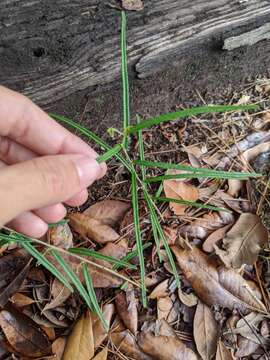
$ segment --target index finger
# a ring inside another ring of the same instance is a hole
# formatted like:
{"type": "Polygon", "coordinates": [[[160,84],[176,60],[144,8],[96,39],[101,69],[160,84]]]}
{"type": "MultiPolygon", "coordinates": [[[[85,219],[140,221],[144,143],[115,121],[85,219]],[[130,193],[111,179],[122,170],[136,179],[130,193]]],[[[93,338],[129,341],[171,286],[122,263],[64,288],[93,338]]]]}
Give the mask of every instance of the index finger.
{"type": "Polygon", "coordinates": [[[39,155],[72,154],[80,153],[95,158],[99,155],[81,139],[70,132],[48,116],[47,114],[25,96],[1,86],[0,87],[0,135],[5,136],[23,145],[34,152],[39,155]]]}

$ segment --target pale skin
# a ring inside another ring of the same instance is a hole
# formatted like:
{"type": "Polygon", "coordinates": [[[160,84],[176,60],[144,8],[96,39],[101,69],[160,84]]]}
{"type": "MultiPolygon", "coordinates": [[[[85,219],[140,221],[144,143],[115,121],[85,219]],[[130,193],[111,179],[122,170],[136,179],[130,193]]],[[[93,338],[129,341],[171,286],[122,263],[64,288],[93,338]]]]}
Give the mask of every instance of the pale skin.
{"type": "Polygon", "coordinates": [[[97,180],[104,176],[106,172],[106,165],[97,163],[96,158],[98,154],[86,143],[53,120],[37,106],[27,98],[20,94],[0,86],[0,227],[5,225],[29,236],[39,238],[47,232],[48,224],[57,222],[64,218],[66,214],[65,204],[71,206],[80,206],[87,200],[88,194],[87,188],[97,180]]]}

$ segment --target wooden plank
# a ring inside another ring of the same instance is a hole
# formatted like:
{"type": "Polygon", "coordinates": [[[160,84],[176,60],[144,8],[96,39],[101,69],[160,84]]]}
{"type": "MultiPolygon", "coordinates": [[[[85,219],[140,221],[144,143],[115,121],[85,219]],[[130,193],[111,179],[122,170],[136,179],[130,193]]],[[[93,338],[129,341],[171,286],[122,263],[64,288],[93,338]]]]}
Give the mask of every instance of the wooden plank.
{"type": "MultiPolygon", "coordinates": [[[[0,0],[0,82],[23,92],[40,104],[47,104],[90,86],[109,83],[120,76],[120,56],[119,41],[120,19],[119,14],[116,10],[109,7],[105,0],[26,0],[22,1],[12,0],[0,0]]],[[[254,29],[270,20],[270,4],[268,0],[249,0],[244,2],[236,0],[159,0],[145,0],[145,11],[128,13],[128,45],[129,64],[133,65],[139,77],[144,78],[158,71],[172,62],[178,60],[185,52],[218,36],[223,38],[241,34],[241,26],[248,27],[248,31],[254,29]]]]}

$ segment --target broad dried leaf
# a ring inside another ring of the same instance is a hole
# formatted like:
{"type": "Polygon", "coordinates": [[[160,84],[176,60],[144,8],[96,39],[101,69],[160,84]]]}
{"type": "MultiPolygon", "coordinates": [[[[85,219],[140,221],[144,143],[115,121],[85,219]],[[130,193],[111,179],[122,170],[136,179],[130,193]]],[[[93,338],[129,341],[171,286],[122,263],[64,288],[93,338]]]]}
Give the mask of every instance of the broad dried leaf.
{"type": "Polygon", "coordinates": [[[263,314],[260,314],[253,312],[241,319],[236,323],[236,327],[232,330],[234,334],[237,334],[249,340],[259,344],[264,343],[264,338],[260,335],[259,330],[259,325],[262,321],[264,317],[263,314]]]}
{"type": "Polygon", "coordinates": [[[16,293],[11,297],[10,301],[16,305],[16,306],[21,307],[27,306],[32,304],[35,303],[35,300],[21,293],[16,293]]]}
{"type": "Polygon", "coordinates": [[[72,247],[73,247],[73,235],[69,226],[66,222],[65,224],[60,224],[50,228],[47,234],[48,241],[53,245],[59,247],[63,249],[68,249],[72,247]]]}
{"type": "Polygon", "coordinates": [[[162,297],[166,297],[168,296],[170,291],[169,290],[169,279],[167,279],[163,281],[156,286],[149,296],[149,299],[158,299],[162,297]]]}
{"type": "Polygon", "coordinates": [[[144,7],[143,2],[142,0],[122,0],[122,6],[125,10],[138,11],[143,10],[144,7]]]}
{"type": "MultiPolygon", "coordinates": [[[[99,347],[107,337],[108,335],[107,331],[105,330],[101,321],[98,317],[95,317],[95,320],[93,317],[93,327],[94,345],[95,349],[99,347]]],[[[108,304],[104,305],[102,310],[104,319],[109,324],[109,328],[110,326],[113,315],[115,311],[115,308],[113,304],[108,304]]]]}
{"type": "Polygon", "coordinates": [[[269,151],[270,149],[270,142],[263,142],[247,150],[241,155],[240,155],[244,161],[244,163],[246,162],[250,162],[260,155],[261,154],[269,151]]]}
{"type": "Polygon", "coordinates": [[[240,191],[243,187],[245,183],[243,180],[235,179],[228,179],[228,194],[234,197],[238,196],[238,195],[240,191]]]}
{"type": "Polygon", "coordinates": [[[151,357],[146,354],[139,348],[133,335],[127,330],[126,330],[122,332],[116,332],[112,333],[110,337],[112,342],[118,350],[119,351],[125,355],[133,359],[140,360],[152,360],[152,357],[151,357]]]}
{"type": "Polygon", "coordinates": [[[137,299],[136,299],[134,290],[132,286],[129,286],[127,290],[126,291],[122,291],[117,294],[115,298],[116,309],[117,309],[118,314],[127,328],[128,329],[135,335],[137,331],[138,327],[138,311],[137,307],[138,303],[137,299]]]}
{"type": "Polygon", "coordinates": [[[167,359],[174,360],[198,360],[197,355],[182,342],[182,341],[175,337],[171,336],[160,335],[156,335],[152,332],[148,331],[146,332],[142,332],[139,337],[138,343],[144,352],[148,354],[157,360],[163,360],[167,359]]]}
{"type": "Polygon", "coordinates": [[[256,262],[259,252],[263,245],[267,243],[268,239],[268,234],[267,230],[262,223],[260,219],[257,215],[249,213],[243,213],[239,218],[237,222],[227,234],[223,241],[225,251],[215,247],[216,252],[227,267],[240,268],[243,264],[252,265],[256,262]]]}
{"type": "Polygon", "coordinates": [[[233,358],[229,349],[225,347],[225,346],[222,341],[219,341],[218,343],[216,356],[215,360],[233,360],[233,358]]]}
{"type": "Polygon", "coordinates": [[[38,327],[36,323],[26,316],[14,308],[9,307],[9,310],[2,310],[0,313],[0,325],[8,341],[15,351],[24,356],[32,358],[35,357],[49,356],[51,353],[51,345],[45,333],[38,327]]]}
{"type": "Polygon", "coordinates": [[[180,288],[178,290],[178,296],[181,302],[185,305],[189,307],[193,307],[193,306],[197,305],[198,301],[198,300],[197,296],[193,293],[189,293],[189,294],[185,292],[180,288]]]}
{"type": "MultiPolygon", "coordinates": [[[[163,182],[164,190],[165,194],[167,198],[173,198],[179,200],[193,201],[197,201],[199,197],[199,193],[198,189],[189,183],[182,180],[166,180],[163,182]]],[[[183,215],[188,206],[176,203],[170,202],[170,209],[177,215],[183,215]]],[[[179,170],[168,170],[166,174],[178,174],[183,172],[179,170]]]]}
{"type": "Polygon", "coordinates": [[[23,250],[15,250],[13,251],[7,255],[1,257],[0,260],[0,286],[3,287],[9,284],[23,267],[26,266],[26,265],[30,258],[29,254],[28,254],[23,250]]]}
{"type": "Polygon", "coordinates": [[[191,284],[195,292],[202,301],[209,306],[218,305],[228,308],[232,310],[237,309],[244,313],[249,309],[266,313],[266,309],[264,305],[254,294],[247,281],[241,277],[238,273],[233,270],[222,267],[218,267],[216,263],[211,262],[209,258],[201,251],[195,247],[191,250],[182,250],[174,246],[173,245],[172,249],[177,259],[178,263],[187,279],[191,284]]]}
{"type": "Polygon", "coordinates": [[[222,239],[223,239],[227,232],[231,227],[231,225],[229,224],[211,233],[204,242],[202,247],[205,252],[209,253],[214,252],[215,248],[214,247],[217,243],[219,241],[222,239]]]}
{"type": "Polygon", "coordinates": [[[216,353],[217,348],[218,332],[218,325],[216,321],[212,312],[209,307],[201,302],[199,302],[195,313],[193,326],[194,330],[194,337],[197,349],[203,360],[211,360],[216,353]]]}
{"type": "Polygon", "coordinates": [[[94,357],[93,360],[107,360],[108,353],[108,349],[107,347],[105,348],[94,357]]]}
{"type": "Polygon", "coordinates": [[[80,213],[71,213],[68,217],[70,220],[70,225],[79,235],[87,237],[100,244],[104,244],[109,242],[113,242],[120,238],[115,230],[111,227],[102,223],[100,220],[93,219],[84,214],[80,213]]]}
{"type": "Polygon", "coordinates": [[[56,278],[53,281],[51,290],[51,294],[52,300],[47,304],[46,305],[43,310],[44,311],[48,310],[53,309],[61,305],[68,299],[71,294],[71,291],[56,278]]]}
{"type": "Polygon", "coordinates": [[[177,318],[178,314],[176,310],[175,309],[174,303],[170,297],[168,295],[167,297],[163,297],[158,299],[157,304],[157,316],[158,320],[164,319],[169,323],[170,323],[174,322],[177,318]]]}
{"type": "Polygon", "coordinates": [[[252,341],[240,336],[238,336],[237,345],[237,351],[235,352],[235,356],[239,358],[247,357],[253,354],[260,346],[260,345],[252,341]]]}
{"type": "Polygon", "coordinates": [[[94,355],[94,341],[92,325],[92,320],[89,312],[86,312],[77,322],[74,327],[69,337],[64,351],[63,360],[75,360],[73,359],[87,360],[91,359],[94,355]]]}
{"type": "Polygon", "coordinates": [[[64,352],[67,339],[64,337],[59,337],[53,342],[52,347],[52,351],[55,356],[56,356],[56,360],[62,360],[62,359],[64,352]]]}
{"type": "Polygon", "coordinates": [[[93,219],[101,221],[102,223],[110,226],[114,226],[119,225],[125,214],[130,208],[130,204],[122,201],[114,200],[103,200],[91,206],[83,212],[86,215],[93,219]]]}

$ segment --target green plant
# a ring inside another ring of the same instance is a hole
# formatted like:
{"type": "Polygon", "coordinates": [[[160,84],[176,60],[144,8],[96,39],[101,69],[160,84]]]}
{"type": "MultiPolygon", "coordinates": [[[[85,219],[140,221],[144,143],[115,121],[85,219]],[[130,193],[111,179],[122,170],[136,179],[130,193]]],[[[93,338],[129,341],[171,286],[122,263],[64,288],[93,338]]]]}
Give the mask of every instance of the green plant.
{"type": "MultiPolygon", "coordinates": [[[[149,212],[154,241],[160,261],[162,261],[160,247],[164,246],[169,261],[178,286],[180,286],[180,281],[174,259],[161,225],[161,219],[156,202],[176,202],[198,208],[216,211],[228,211],[228,210],[205,204],[161,197],[161,193],[163,188],[161,183],[155,195],[151,194],[150,183],[159,182],[168,179],[191,178],[236,179],[245,179],[260,176],[259,174],[220,171],[202,168],[195,168],[191,166],[149,161],[145,159],[142,131],[147,128],[159,125],[164,122],[172,121],[206,113],[252,110],[256,109],[257,105],[228,105],[206,106],[187,109],[162,115],[142,121],[137,116],[137,123],[131,127],[130,120],[129,89],[126,38],[126,14],[122,11],[121,42],[121,66],[123,97],[123,131],[115,130],[118,134],[122,134],[121,142],[112,147],[90,130],[63,116],[51,114],[51,117],[84,135],[88,140],[93,141],[106,152],[97,158],[98,163],[105,162],[114,157],[124,166],[131,176],[132,199],[134,222],[134,228],[136,239],[136,250],[131,252],[124,258],[120,260],[105,256],[92,250],[81,248],[66,250],[60,249],[36,239],[32,239],[6,228],[0,234],[0,240],[1,244],[14,242],[21,246],[27,251],[43,266],[49,271],[71,291],[73,291],[72,285],[76,288],[90,309],[99,316],[105,328],[108,327],[97,301],[91,277],[86,264],[91,265],[120,277],[124,280],[138,286],[136,282],[118,273],[116,269],[123,268],[135,270],[135,266],[128,262],[135,256],[139,256],[140,266],[140,286],[142,293],[142,305],[147,307],[147,292],[145,282],[144,250],[152,244],[143,244],[140,227],[138,192],[141,191],[147,205],[149,212]],[[82,264],[85,287],[66,261],[62,255],[75,256],[82,264]],[[147,167],[181,170],[186,172],[175,175],[162,175],[154,177],[147,177],[147,167]],[[138,136],[140,158],[131,160],[128,150],[130,136],[138,136]],[[38,246],[46,247],[66,276],[58,270],[34,244],[38,246]],[[87,258],[105,260],[113,265],[112,270],[104,267],[87,258]]],[[[52,228],[58,224],[49,224],[52,228]]],[[[59,224],[66,223],[62,220],[59,224]]]]}

